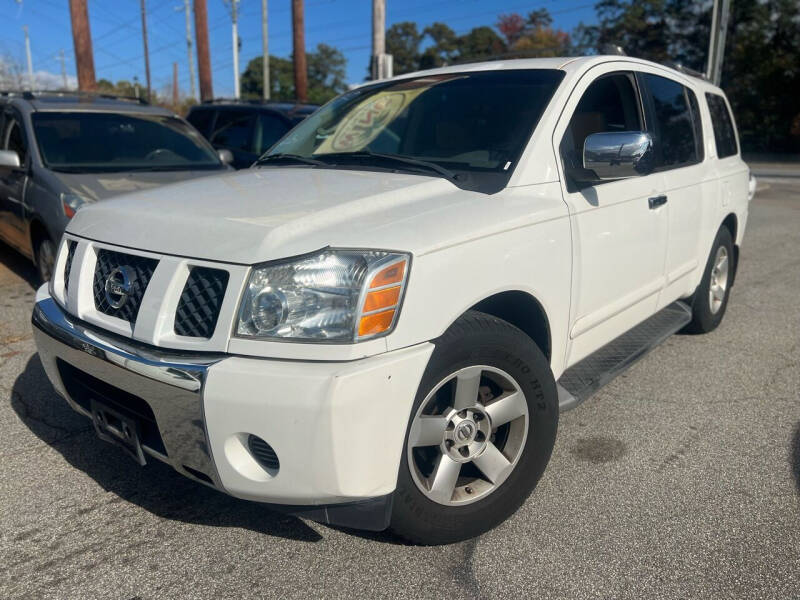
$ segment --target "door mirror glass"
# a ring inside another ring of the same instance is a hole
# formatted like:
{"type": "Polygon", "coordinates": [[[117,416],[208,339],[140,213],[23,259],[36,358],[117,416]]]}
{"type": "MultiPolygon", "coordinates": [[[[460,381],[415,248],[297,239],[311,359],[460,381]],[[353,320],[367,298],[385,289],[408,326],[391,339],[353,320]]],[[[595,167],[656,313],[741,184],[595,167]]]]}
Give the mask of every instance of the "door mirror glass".
{"type": "Polygon", "coordinates": [[[653,169],[653,142],[651,136],[647,133],[639,131],[624,131],[620,132],[611,132],[595,133],[586,137],[583,150],[583,168],[594,173],[598,181],[612,180],[629,178],[649,174],[653,169]]]}
{"type": "Polygon", "coordinates": [[[10,150],[0,150],[0,168],[21,168],[21,163],[20,158],[16,151],[10,150]]]}
{"type": "Polygon", "coordinates": [[[234,159],[232,152],[226,149],[218,149],[218,155],[221,162],[226,165],[230,165],[234,159]]]}

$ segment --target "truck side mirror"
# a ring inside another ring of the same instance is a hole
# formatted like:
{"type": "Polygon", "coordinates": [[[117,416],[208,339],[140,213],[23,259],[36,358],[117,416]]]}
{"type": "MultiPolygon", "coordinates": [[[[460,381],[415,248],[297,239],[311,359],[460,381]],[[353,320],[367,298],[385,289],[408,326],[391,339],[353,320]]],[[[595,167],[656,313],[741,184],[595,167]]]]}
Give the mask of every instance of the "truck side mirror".
{"type": "Polygon", "coordinates": [[[621,132],[605,132],[592,134],[586,137],[583,150],[583,168],[594,173],[598,181],[622,179],[646,175],[653,171],[653,140],[649,133],[637,131],[625,131],[621,132]]]}
{"type": "Polygon", "coordinates": [[[8,150],[0,150],[0,169],[17,169],[21,168],[21,162],[19,156],[16,151],[8,150]]]}
{"type": "Polygon", "coordinates": [[[230,165],[234,159],[233,155],[230,150],[224,149],[218,150],[218,155],[221,162],[226,165],[230,165]]]}

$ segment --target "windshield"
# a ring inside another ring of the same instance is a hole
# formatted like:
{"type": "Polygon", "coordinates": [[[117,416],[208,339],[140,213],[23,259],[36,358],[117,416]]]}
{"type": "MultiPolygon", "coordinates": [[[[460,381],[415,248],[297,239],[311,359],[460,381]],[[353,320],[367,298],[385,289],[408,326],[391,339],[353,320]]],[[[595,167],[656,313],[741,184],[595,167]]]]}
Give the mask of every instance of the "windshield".
{"type": "Polygon", "coordinates": [[[451,180],[459,187],[492,193],[504,187],[543,111],[563,76],[559,70],[527,69],[438,74],[379,83],[350,91],[330,102],[297,126],[261,159],[262,164],[282,164],[289,158],[313,159],[323,164],[296,161],[312,168],[328,167],[367,168],[398,170],[437,176],[452,174],[451,180]]]}
{"type": "Polygon", "coordinates": [[[101,112],[37,112],[32,115],[34,131],[42,159],[47,167],[57,171],[92,172],[146,170],[174,170],[219,169],[223,166],[214,150],[197,131],[179,118],[163,115],[137,114],[120,114],[101,112]]]}

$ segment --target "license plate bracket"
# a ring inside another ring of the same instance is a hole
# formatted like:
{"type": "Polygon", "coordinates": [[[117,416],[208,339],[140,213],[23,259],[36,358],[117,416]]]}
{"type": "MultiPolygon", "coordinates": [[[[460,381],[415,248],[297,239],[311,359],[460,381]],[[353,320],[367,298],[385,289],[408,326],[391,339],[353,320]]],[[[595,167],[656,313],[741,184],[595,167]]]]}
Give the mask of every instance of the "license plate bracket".
{"type": "Polygon", "coordinates": [[[137,421],[102,403],[92,399],[91,404],[92,417],[96,433],[100,439],[115,444],[121,448],[136,462],[143,467],[146,463],[146,459],[140,443],[140,429],[137,421]]]}

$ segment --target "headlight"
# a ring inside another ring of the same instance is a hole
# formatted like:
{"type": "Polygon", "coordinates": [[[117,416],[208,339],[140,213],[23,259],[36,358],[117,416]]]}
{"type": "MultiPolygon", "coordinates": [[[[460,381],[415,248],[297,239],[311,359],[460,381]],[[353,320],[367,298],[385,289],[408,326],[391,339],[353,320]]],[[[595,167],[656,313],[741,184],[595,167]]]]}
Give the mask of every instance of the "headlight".
{"type": "Polygon", "coordinates": [[[358,341],[390,333],[396,322],[409,269],[410,255],[403,253],[327,249],[312,255],[254,268],[252,272],[240,306],[236,334],[241,337],[348,342],[358,341]]]}
{"type": "Polygon", "coordinates": [[[72,218],[78,210],[84,206],[92,203],[94,201],[79,195],[71,193],[61,193],[60,197],[63,209],[65,214],[68,218],[72,218]]]}

